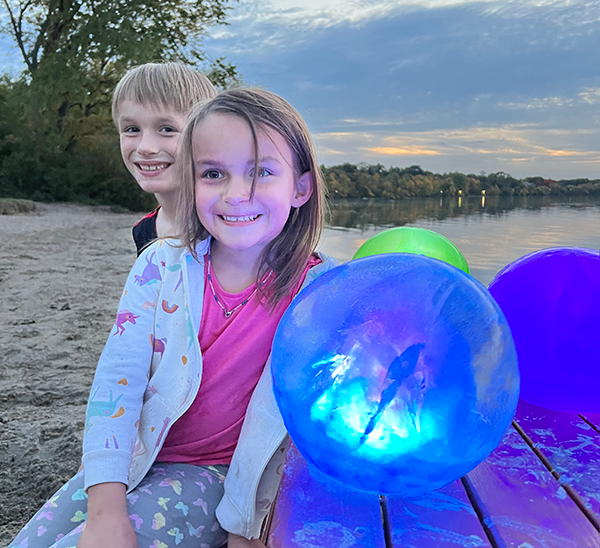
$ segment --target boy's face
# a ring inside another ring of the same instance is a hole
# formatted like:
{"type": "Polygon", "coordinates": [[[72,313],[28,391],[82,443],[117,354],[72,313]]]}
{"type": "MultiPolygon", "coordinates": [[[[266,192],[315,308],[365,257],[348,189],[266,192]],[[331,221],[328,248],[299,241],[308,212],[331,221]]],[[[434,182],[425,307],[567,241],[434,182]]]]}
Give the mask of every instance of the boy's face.
{"type": "Polygon", "coordinates": [[[175,179],[175,164],[180,136],[186,120],[186,116],[172,109],[153,105],[145,105],[134,101],[124,100],[119,109],[118,124],[120,135],[120,146],[123,159],[127,168],[144,191],[156,194],[169,194],[177,189],[178,183],[175,179]]]}

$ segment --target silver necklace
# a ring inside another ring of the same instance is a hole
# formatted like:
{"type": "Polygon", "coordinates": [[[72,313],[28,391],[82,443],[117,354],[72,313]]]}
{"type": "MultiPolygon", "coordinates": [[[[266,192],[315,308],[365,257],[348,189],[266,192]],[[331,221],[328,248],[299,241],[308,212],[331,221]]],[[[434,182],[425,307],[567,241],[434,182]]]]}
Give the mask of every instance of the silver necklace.
{"type": "Polygon", "coordinates": [[[208,256],[208,281],[214,298],[216,302],[223,311],[226,318],[229,318],[234,312],[242,307],[250,301],[255,295],[262,286],[267,282],[273,272],[271,271],[255,289],[253,293],[242,302],[230,310],[227,310],[220,301],[217,295],[212,282],[211,271],[211,252],[209,247],[208,256]]]}

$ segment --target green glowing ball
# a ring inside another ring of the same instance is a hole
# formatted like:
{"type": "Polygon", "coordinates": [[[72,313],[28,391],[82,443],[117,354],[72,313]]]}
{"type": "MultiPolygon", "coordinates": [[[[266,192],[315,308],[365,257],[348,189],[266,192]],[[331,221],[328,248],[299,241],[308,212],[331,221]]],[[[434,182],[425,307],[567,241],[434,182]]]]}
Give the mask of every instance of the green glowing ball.
{"type": "Polygon", "coordinates": [[[422,255],[443,261],[469,273],[467,262],[457,246],[447,238],[440,234],[430,230],[422,228],[405,226],[388,229],[367,240],[358,250],[352,259],[387,253],[408,253],[422,255]]]}

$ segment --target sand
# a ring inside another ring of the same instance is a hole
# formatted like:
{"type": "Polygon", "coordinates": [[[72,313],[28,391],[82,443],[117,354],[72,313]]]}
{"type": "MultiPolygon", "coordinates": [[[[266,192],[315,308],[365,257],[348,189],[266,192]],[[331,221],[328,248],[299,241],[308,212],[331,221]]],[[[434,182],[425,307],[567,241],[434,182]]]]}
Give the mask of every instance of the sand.
{"type": "Polygon", "coordinates": [[[108,207],[88,207],[65,204],[38,204],[37,212],[0,216],[0,546],[5,547],[43,503],[75,473],[80,465],[82,436],[86,403],[96,364],[113,324],[122,288],[135,257],[135,248],[131,236],[131,228],[141,215],[112,213],[108,207]]]}

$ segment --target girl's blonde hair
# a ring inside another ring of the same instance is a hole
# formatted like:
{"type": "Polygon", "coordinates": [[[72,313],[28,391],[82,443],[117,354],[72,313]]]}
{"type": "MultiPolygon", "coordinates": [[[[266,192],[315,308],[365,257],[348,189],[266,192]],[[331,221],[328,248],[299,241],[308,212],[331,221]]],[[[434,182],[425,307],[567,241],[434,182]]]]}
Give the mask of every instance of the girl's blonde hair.
{"type": "Polygon", "coordinates": [[[114,90],[112,102],[112,112],[113,120],[117,125],[120,108],[123,102],[128,100],[145,105],[149,105],[172,108],[178,113],[185,114],[198,102],[205,101],[216,96],[217,92],[208,78],[198,71],[182,63],[174,62],[149,63],[134,67],[127,72],[119,82],[114,90]]]}
{"type": "Polygon", "coordinates": [[[326,208],[324,179],[316,158],[315,148],[308,129],[298,112],[286,101],[273,93],[259,89],[247,88],[227,90],[208,102],[196,106],[190,114],[181,138],[178,165],[180,185],[180,200],[178,208],[179,225],[182,229],[181,240],[196,259],[196,244],[210,235],[197,216],[195,205],[195,170],[193,154],[193,136],[196,129],[209,114],[226,114],[236,116],[247,122],[253,136],[255,169],[250,196],[251,200],[255,189],[259,157],[257,133],[265,129],[273,130],[285,139],[293,154],[296,181],[303,173],[311,172],[312,193],[308,201],[299,208],[293,208],[281,233],[264,249],[259,265],[257,282],[271,269],[276,275],[273,290],[261,296],[272,306],[296,288],[309,259],[317,246],[323,228],[326,208]]]}

